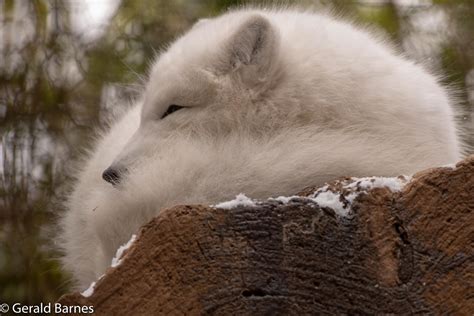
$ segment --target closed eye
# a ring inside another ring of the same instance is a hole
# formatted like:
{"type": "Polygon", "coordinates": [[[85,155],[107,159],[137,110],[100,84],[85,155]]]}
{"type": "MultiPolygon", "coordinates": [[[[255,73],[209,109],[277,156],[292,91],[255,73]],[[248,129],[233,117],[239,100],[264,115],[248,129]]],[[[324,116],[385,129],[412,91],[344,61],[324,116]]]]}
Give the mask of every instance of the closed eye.
{"type": "Polygon", "coordinates": [[[163,119],[167,116],[179,110],[185,108],[182,106],[178,106],[180,105],[171,104],[162,116],[161,119],[163,119]]]}

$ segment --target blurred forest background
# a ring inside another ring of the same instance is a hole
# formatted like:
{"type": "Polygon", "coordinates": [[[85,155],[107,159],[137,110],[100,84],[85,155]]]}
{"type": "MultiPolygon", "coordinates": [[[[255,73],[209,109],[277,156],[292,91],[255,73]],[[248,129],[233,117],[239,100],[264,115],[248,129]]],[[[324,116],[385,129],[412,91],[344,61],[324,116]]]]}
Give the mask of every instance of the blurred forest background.
{"type": "MultiPolygon", "coordinates": [[[[46,227],[53,222],[61,210],[58,203],[70,176],[70,167],[90,141],[93,130],[105,120],[110,112],[123,106],[140,92],[140,78],[146,75],[146,70],[156,51],[202,17],[217,15],[228,8],[249,1],[215,0],[122,0],[0,0],[0,267],[0,302],[30,304],[53,301],[68,290],[67,279],[61,272],[46,227]]],[[[286,1],[292,3],[325,7],[331,6],[365,22],[378,25],[411,57],[446,75],[444,81],[460,91],[459,115],[466,133],[466,141],[473,145],[474,105],[474,1],[426,0],[405,0],[321,1],[286,1]]]]}

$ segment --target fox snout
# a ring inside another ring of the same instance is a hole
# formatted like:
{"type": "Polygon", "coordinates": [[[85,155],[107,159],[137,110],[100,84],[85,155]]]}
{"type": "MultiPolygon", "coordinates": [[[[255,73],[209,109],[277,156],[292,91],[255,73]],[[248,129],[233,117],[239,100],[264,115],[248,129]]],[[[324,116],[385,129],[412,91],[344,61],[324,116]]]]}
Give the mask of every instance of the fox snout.
{"type": "Polygon", "coordinates": [[[126,170],[122,168],[118,168],[113,166],[109,166],[102,174],[102,178],[113,185],[115,185],[119,184],[122,178],[124,173],[126,170]]]}

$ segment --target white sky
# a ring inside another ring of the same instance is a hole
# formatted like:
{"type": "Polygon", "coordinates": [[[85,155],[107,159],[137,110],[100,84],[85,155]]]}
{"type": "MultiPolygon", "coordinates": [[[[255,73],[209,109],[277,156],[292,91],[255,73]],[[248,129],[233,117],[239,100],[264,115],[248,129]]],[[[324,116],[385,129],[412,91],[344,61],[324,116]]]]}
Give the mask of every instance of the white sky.
{"type": "Polygon", "coordinates": [[[74,29],[78,34],[83,35],[86,40],[93,40],[100,36],[107,25],[109,20],[113,15],[120,4],[120,0],[68,0],[72,13],[72,21],[74,29]]]}

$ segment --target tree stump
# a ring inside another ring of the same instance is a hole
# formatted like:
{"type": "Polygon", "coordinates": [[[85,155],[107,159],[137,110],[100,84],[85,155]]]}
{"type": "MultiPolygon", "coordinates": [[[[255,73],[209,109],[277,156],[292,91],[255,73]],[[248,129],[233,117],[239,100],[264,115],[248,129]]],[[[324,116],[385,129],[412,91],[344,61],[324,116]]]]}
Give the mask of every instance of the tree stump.
{"type": "MultiPolygon", "coordinates": [[[[143,227],[136,240],[123,256],[121,264],[109,270],[97,283],[92,295],[85,297],[79,293],[65,295],[58,302],[64,305],[94,305],[95,315],[199,315],[203,314],[226,315],[387,314],[417,314],[474,315],[474,214],[474,155],[452,167],[431,169],[414,175],[411,181],[398,193],[382,186],[360,193],[353,202],[350,215],[340,217],[333,209],[320,206],[309,198],[293,198],[286,202],[270,199],[256,204],[226,209],[204,206],[179,206],[166,210],[143,227]]],[[[344,189],[337,180],[329,188],[340,191],[341,202],[344,200],[344,189]]],[[[303,191],[301,195],[310,195],[316,189],[310,188],[303,191]]]]}

